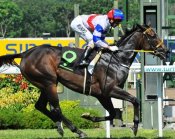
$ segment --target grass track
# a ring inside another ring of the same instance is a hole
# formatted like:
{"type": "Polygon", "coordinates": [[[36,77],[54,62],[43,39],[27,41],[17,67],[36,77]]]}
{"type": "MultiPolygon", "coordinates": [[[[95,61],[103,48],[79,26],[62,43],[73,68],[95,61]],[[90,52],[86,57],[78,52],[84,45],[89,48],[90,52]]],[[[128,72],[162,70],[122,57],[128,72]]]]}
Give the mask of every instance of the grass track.
{"type": "MultiPolygon", "coordinates": [[[[36,130],[30,129],[26,129],[24,130],[0,130],[0,139],[56,139],[61,138],[61,135],[60,137],[55,129],[34,129],[36,130]]],[[[158,136],[158,131],[156,130],[151,130],[139,129],[138,134],[136,137],[132,134],[132,131],[128,128],[122,129],[112,128],[111,131],[111,136],[112,138],[121,139],[158,139],[157,134],[158,136]]],[[[86,130],[82,130],[88,135],[88,138],[94,138],[92,139],[99,138],[97,139],[104,138],[105,138],[106,134],[105,130],[103,129],[94,129],[88,130],[90,129],[84,129],[86,130]]],[[[164,130],[163,133],[163,139],[175,139],[175,131],[173,130],[164,130]]],[[[65,130],[65,134],[64,138],[67,139],[71,139],[76,138],[77,135],[71,132],[70,130],[66,129],[65,130]]]]}

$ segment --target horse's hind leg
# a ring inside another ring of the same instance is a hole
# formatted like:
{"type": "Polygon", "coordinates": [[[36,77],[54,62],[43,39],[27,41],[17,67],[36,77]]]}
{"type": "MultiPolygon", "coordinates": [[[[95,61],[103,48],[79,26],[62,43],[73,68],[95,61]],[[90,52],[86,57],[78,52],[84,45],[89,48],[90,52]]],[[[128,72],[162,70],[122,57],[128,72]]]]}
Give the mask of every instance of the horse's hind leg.
{"type": "Polygon", "coordinates": [[[52,109],[50,115],[51,113],[50,117],[51,116],[53,121],[57,124],[58,128],[58,132],[63,136],[64,132],[63,133],[63,129],[61,125],[61,121],[63,121],[64,124],[73,132],[78,134],[80,138],[86,137],[87,135],[80,130],[75,126],[73,125],[71,121],[66,118],[62,113],[60,108],[59,103],[58,95],[56,89],[56,85],[51,85],[45,89],[45,93],[47,94],[48,101],[53,108],[52,109]]]}
{"type": "MultiPolygon", "coordinates": [[[[47,105],[49,100],[48,97],[47,89],[41,89],[41,93],[39,98],[35,105],[35,108],[47,116],[54,122],[56,123],[58,128],[58,132],[63,136],[64,132],[61,124],[62,119],[61,118],[61,109],[59,107],[58,103],[58,99],[55,99],[54,102],[58,104],[54,106],[56,107],[52,107],[54,108],[50,111],[47,109],[47,105]]],[[[51,104],[52,106],[54,105],[52,104],[51,104]]]]}
{"type": "Polygon", "coordinates": [[[52,84],[50,85],[46,87],[45,87],[44,91],[45,89],[45,93],[47,97],[48,101],[52,108],[51,109],[50,113],[52,117],[52,120],[56,123],[57,127],[57,129],[60,135],[63,136],[64,134],[63,128],[61,123],[62,121],[62,114],[61,109],[59,103],[58,95],[56,89],[56,85],[54,84],[52,84]]]}
{"type": "MultiPolygon", "coordinates": [[[[57,121],[61,122],[61,116],[59,115],[55,116],[55,113],[53,109],[53,111],[49,111],[47,108],[48,99],[47,96],[46,92],[42,89],[41,92],[40,96],[38,100],[35,105],[35,108],[50,118],[53,122],[57,122],[57,121]]],[[[63,135],[63,130],[62,133],[60,132],[61,135],[63,135]]]]}
{"type": "Polygon", "coordinates": [[[39,98],[35,105],[35,108],[50,118],[50,119],[54,121],[55,118],[53,117],[50,111],[46,108],[48,101],[46,94],[43,89],[42,91],[41,89],[41,93],[39,98]]]}

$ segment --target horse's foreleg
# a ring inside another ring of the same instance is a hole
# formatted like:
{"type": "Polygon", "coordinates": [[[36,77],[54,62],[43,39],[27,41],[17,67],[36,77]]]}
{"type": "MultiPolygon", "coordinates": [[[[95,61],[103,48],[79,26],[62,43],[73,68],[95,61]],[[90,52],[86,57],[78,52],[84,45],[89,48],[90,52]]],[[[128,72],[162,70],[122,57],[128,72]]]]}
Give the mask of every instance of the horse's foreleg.
{"type": "Polygon", "coordinates": [[[79,137],[79,138],[83,138],[87,137],[87,135],[76,127],[76,126],[73,125],[72,122],[63,115],[62,114],[62,119],[64,124],[74,133],[77,133],[79,137]]]}
{"type": "Polygon", "coordinates": [[[83,114],[82,117],[88,120],[95,122],[99,122],[109,120],[113,120],[115,118],[116,114],[115,110],[112,103],[111,98],[102,96],[101,96],[97,98],[104,108],[109,112],[109,116],[102,117],[98,117],[92,116],[89,114],[83,114]]]}
{"type": "Polygon", "coordinates": [[[134,135],[138,134],[137,133],[139,121],[139,103],[138,99],[130,94],[126,91],[120,88],[116,87],[114,87],[114,89],[110,92],[110,96],[116,98],[131,102],[133,104],[134,108],[134,120],[133,118],[134,125],[132,129],[133,129],[134,135]]]}

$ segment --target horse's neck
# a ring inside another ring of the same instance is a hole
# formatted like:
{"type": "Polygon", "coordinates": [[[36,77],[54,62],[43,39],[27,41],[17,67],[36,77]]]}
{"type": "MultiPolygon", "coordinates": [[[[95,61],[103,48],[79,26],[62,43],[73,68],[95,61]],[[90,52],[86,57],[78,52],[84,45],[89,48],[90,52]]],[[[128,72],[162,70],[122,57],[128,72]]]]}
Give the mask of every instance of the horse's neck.
{"type": "Polygon", "coordinates": [[[120,62],[128,67],[130,67],[135,58],[137,54],[138,53],[133,51],[135,50],[139,50],[140,49],[139,45],[139,41],[138,41],[139,39],[137,33],[135,33],[132,35],[130,36],[132,37],[126,38],[127,39],[123,41],[125,42],[120,46],[120,48],[122,51],[118,53],[118,57],[120,58],[120,62]]]}

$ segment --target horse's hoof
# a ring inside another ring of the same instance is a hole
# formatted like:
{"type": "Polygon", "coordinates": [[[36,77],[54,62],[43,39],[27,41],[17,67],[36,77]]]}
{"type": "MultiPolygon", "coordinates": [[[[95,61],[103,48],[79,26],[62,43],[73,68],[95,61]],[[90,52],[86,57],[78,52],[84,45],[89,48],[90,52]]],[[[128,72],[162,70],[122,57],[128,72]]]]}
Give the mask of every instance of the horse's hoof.
{"type": "Polygon", "coordinates": [[[64,130],[62,128],[58,128],[57,130],[59,134],[63,137],[64,135],[64,130]]]}
{"type": "Polygon", "coordinates": [[[138,127],[139,126],[134,126],[131,128],[135,136],[137,135],[138,127]]]}
{"type": "Polygon", "coordinates": [[[63,137],[64,136],[64,132],[62,124],[62,122],[57,122],[57,130],[59,134],[63,137]]]}
{"type": "Polygon", "coordinates": [[[80,116],[83,117],[90,117],[90,113],[84,113],[80,116]]]}
{"type": "Polygon", "coordinates": [[[89,120],[91,118],[90,113],[85,113],[81,115],[81,117],[86,119],[89,120]]]}
{"type": "Polygon", "coordinates": [[[79,138],[86,138],[87,136],[88,135],[84,133],[80,133],[82,134],[79,134],[79,138]]]}

